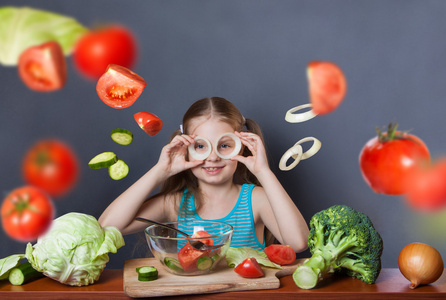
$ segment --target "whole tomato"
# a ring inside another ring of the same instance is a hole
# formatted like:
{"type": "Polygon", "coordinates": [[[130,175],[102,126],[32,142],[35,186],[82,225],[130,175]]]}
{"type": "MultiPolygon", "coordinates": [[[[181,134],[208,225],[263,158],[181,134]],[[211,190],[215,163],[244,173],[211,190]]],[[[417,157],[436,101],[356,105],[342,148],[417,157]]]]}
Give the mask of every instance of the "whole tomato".
{"type": "Polygon", "coordinates": [[[25,181],[29,184],[41,188],[53,197],[59,197],[64,195],[71,190],[77,181],[79,172],[78,161],[74,153],[69,146],[61,141],[53,139],[41,140],[31,147],[26,154],[23,160],[22,170],[25,181]]]}
{"type": "Polygon", "coordinates": [[[25,186],[16,189],[9,193],[4,200],[1,209],[2,223],[4,231],[12,238],[21,241],[27,242],[35,240],[41,235],[44,234],[51,224],[54,216],[54,207],[51,200],[47,194],[40,189],[30,186],[25,186]]]}
{"type": "Polygon", "coordinates": [[[109,64],[116,64],[128,68],[132,68],[136,60],[137,54],[137,43],[135,38],[131,31],[122,26],[114,25],[92,31],[82,36],[77,42],[73,52],[73,58],[75,65],[80,72],[88,78],[95,80],[99,78],[105,71],[109,64]]]}
{"type": "Polygon", "coordinates": [[[407,193],[405,196],[406,201],[414,209],[422,211],[435,211],[446,207],[446,158],[443,158],[428,166],[422,165],[415,168],[408,177],[407,182],[407,193]]]}
{"type": "Polygon", "coordinates": [[[369,186],[377,193],[381,193],[389,195],[401,195],[406,193],[406,183],[407,177],[414,168],[420,163],[426,163],[430,161],[430,154],[428,149],[422,140],[415,136],[401,131],[396,131],[398,124],[390,124],[386,133],[383,133],[377,128],[378,135],[367,142],[361,151],[359,158],[360,167],[363,177],[369,186]]]}

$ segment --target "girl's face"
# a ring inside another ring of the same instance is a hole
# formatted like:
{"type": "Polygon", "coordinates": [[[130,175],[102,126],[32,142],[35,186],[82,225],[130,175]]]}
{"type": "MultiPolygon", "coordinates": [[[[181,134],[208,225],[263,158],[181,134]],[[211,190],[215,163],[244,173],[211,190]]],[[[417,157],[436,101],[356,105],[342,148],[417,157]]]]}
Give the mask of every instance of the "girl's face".
{"type": "MultiPolygon", "coordinates": [[[[205,159],[203,164],[191,169],[192,173],[196,176],[199,181],[216,184],[226,182],[228,179],[232,181],[234,173],[237,167],[237,162],[229,159],[223,159],[219,157],[215,151],[215,147],[217,147],[217,140],[223,133],[234,132],[234,128],[226,122],[221,121],[217,118],[212,118],[200,117],[191,121],[189,126],[190,130],[189,134],[192,135],[200,136],[207,139],[211,143],[212,147],[210,155],[205,159]]],[[[195,160],[189,154],[189,160],[195,160]]]]}

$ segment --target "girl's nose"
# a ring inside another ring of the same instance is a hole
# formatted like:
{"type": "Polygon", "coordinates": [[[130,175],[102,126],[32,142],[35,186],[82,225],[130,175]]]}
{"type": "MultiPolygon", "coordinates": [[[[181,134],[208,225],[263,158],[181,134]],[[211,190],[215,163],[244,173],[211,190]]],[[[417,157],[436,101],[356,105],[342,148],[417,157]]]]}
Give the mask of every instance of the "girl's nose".
{"type": "Polygon", "coordinates": [[[209,155],[206,159],[208,161],[217,161],[221,159],[216,153],[215,148],[214,150],[214,146],[213,149],[212,149],[210,154],[209,155]]]}

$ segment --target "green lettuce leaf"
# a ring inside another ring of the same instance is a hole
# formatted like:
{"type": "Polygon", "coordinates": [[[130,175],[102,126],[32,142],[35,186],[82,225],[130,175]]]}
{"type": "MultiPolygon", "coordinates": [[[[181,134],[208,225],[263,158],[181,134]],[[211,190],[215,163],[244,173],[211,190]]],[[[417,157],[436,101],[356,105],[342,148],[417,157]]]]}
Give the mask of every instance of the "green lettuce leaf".
{"type": "Polygon", "coordinates": [[[281,266],[270,261],[264,251],[259,251],[249,247],[240,247],[236,248],[231,246],[226,253],[226,259],[228,267],[235,267],[246,259],[249,258],[255,258],[259,264],[264,266],[273,268],[282,269],[281,266]]]}
{"type": "Polygon", "coordinates": [[[65,55],[71,54],[73,48],[79,37],[89,30],[81,25],[73,18],[51,12],[25,7],[20,8],[8,6],[0,8],[0,64],[7,66],[16,66],[20,55],[23,51],[31,46],[39,45],[48,41],[53,40],[57,41],[61,46],[65,55]]]}
{"type": "Polygon", "coordinates": [[[2,259],[0,259],[0,280],[3,280],[8,278],[10,270],[14,268],[20,264],[20,261],[26,256],[23,254],[15,254],[2,259]]]}

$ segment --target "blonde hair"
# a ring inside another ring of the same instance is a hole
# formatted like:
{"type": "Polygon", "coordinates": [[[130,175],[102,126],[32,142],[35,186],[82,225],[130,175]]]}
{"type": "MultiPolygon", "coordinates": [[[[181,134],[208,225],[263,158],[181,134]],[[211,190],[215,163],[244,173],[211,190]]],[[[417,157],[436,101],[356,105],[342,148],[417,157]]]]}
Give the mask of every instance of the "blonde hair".
{"type": "MultiPolygon", "coordinates": [[[[263,136],[260,128],[256,122],[250,119],[245,119],[241,113],[235,105],[226,99],[218,97],[210,97],[201,99],[192,104],[183,116],[182,125],[184,134],[190,134],[190,125],[193,119],[200,117],[217,118],[221,121],[225,122],[235,129],[233,131],[245,131],[255,133],[263,140],[263,136]]],[[[161,196],[166,196],[184,192],[185,190],[194,196],[196,209],[198,210],[202,202],[202,197],[199,192],[197,179],[190,170],[186,170],[167,179],[162,185],[158,194],[152,197],[161,196]]],[[[238,184],[249,183],[260,186],[258,179],[248,170],[244,164],[239,163],[234,174],[234,183],[238,184]]],[[[244,147],[241,155],[250,157],[251,153],[247,147],[244,147]]],[[[178,128],[171,136],[171,140],[177,135],[183,134],[178,128]]],[[[181,211],[179,203],[175,203],[177,211],[181,211]]]]}

